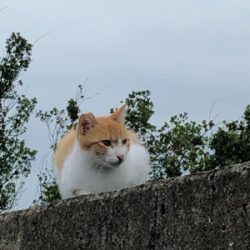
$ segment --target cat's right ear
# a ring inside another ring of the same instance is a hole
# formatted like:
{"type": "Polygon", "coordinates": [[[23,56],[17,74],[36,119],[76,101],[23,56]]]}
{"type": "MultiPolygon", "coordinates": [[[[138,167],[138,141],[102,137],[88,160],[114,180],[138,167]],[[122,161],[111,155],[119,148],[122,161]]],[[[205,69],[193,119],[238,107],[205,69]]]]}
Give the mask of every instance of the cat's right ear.
{"type": "Polygon", "coordinates": [[[125,105],[124,105],[118,109],[113,113],[111,114],[111,118],[115,121],[122,122],[122,124],[125,120],[126,113],[128,109],[128,107],[126,103],[125,105]]]}
{"type": "Polygon", "coordinates": [[[87,114],[82,114],[79,119],[79,128],[80,132],[82,135],[86,135],[89,131],[92,127],[93,129],[97,123],[97,121],[94,115],[92,114],[94,113],[85,113],[87,114]]]}

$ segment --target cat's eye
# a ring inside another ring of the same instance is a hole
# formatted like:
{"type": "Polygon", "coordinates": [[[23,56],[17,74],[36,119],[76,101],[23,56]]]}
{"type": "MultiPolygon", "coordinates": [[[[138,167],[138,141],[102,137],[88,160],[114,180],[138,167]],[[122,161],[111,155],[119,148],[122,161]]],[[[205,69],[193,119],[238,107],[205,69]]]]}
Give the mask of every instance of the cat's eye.
{"type": "Polygon", "coordinates": [[[122,140],[122,144],[124,145],[127,144],[128,140],[127,139],[123,139],[125,140],[122,140]]]}
{"type": "Polygon", "coordinates": [[[111,146],[111,141],[109,140],[102,140],[101,142],[106,146],[111,146]]]}

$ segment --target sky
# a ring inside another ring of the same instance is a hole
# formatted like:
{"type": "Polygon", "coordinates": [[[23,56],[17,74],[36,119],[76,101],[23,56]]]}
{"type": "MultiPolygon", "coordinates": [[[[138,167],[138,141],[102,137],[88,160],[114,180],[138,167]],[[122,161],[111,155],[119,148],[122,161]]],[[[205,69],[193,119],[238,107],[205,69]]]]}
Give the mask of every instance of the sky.
{"type": "MultiPolygon", "coordinates": [[[[207,1],[189,0],[150,0],[124,1],[110,0],[102,1],[93,0],[89,1],[83,0],[68,1],[64,0],[0,0],[0,55],[4,55],[4,45],[11,32],[19,32],[33,44],[32,62],[28,71],[22,74],[21,78],[27,86],[27,95],[38,99],[37,109],[47,110],[53,107],[64,108],[69,98],[75,95],[78,84],[84,84],[85,95],[91,98],[84,102],[81,108],[83,112],[92,112],[97,115],[108,114],[110,108],[119,106],[120,102],[126,98],[131,91],[150,89],[155,107],[155,113],[151,121],[159,126],[173,115],[188,111],[190,119],[198,121],[215,117],[215,122],[240,118],[247,104],[250,104],[250,0],[215,0],[207,1]]],[[[18,208],[28,207],[34,199],[38,185],[36,176],[49,150],[47,130],[38,120],[32,117],[26,137],[29,146],[39,151],[37,158],[33,165],[32,172],[28,179],[18,208]]]]}

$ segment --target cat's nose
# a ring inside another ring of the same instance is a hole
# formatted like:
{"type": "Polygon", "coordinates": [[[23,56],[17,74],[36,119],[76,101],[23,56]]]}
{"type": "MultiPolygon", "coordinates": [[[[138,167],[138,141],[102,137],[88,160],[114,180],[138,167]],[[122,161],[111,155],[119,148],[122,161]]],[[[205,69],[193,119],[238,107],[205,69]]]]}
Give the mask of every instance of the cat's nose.
{"type": "Polygon", "coordinates": [[[123,160],[124,158],[124,155],[118,155],[116,156],[119,161],[120,164],[123,160]]]}

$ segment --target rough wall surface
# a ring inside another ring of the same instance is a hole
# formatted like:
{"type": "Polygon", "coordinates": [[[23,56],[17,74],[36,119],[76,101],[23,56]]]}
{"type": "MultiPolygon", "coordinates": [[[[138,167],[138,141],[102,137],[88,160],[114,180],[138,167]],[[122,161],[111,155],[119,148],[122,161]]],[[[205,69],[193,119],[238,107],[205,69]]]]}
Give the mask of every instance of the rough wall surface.
{"type": "Polygon", "coordinates": [[[19,249],[26,250],[45,249],[79,249],[118,250],[155,249],[159,250],[168,249],[201,249],[234,249],[239,250],[250,249],[250,162],[219,170],[214,170],[193,175],[185,176],[158,182],[152,182],[136,187],[119,191],[97,195],[89,195],[67,200],[54,204],[36,207],[26,210],[0,215],[0,249],[14,250],[19,249]]]}

